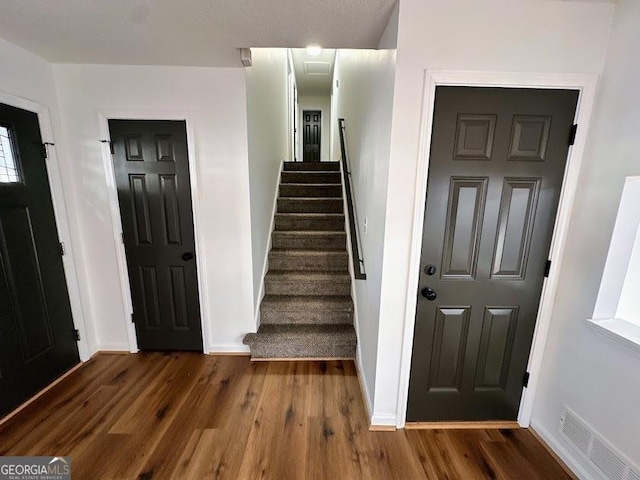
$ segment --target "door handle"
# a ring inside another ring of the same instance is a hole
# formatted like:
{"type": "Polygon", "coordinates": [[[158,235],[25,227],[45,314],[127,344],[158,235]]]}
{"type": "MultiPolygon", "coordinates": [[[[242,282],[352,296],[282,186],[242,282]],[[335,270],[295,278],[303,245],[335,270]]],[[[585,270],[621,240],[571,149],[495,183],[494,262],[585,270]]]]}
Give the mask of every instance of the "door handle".
{"type": "Polygon", "coordinates": [[[188,261],[194,258],[194,254],[190,252],[184,252],[181,257],[183,261],[188,261]]]}
{"type": "Polygon", "coordinates": [[[434,301],[437,297],[437,296],[436,292],[432,289],[428,287],[426,287],[421,290],[421,295],[429,301],[434,301]]]}

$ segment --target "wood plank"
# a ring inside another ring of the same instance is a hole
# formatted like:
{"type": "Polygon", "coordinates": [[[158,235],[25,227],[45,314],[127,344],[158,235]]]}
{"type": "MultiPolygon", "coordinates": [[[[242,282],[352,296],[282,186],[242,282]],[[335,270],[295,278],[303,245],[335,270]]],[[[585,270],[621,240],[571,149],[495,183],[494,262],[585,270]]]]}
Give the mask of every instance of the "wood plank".
{"type": "Polygon", "coordinates": [[[40,397],[47,392],[53,388],[59,383],[79,369],[83,366],[83,363],[79,363],[73,367],[51,383],[41,390],[36,393],[31,397],[0,419],[0,425],[1,425],[17,414],[25,409],[34,402],[40,397]]]}
{"type": "Polygon", "coordinates": [[[4,455],[71,455],[74,478],[163,480],[188,478],[209,479],[286,479],[290,478],[325,479],[535,478],[575,478],[525,429],[410,429],[387,432],[371,432],[354,361],[278,362],[252,362],[244,356],[215,356],[190,353],[141,353],[133,355],[98,355],[0,426],[0,453],[4,455]]]}

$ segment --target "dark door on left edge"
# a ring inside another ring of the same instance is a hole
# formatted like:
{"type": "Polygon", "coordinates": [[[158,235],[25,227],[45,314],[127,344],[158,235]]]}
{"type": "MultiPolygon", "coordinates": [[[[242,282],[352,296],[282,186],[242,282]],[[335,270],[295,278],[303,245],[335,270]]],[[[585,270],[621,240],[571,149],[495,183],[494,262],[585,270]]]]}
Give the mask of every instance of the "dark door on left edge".
{"type": "Polygon", "coordinates": [[[79,362],[78,351],[50,190],[45,155],[40,132],[37,114],[0,103],[0,416],[9,412],[79,362]]]}
{"type": "Polygon", "coordinates": [[[127,261],[134,312],[134,319],[139,349],[145,350],[203,350],[195,252],[195,243],[185,121],[110,120],[109,124],[127,261]]]}
{"type": "Polygon", "coordinates": [[[303,113],[303,162],[320,162],[321,127],[321,111],[305,111],[303,113]]]}

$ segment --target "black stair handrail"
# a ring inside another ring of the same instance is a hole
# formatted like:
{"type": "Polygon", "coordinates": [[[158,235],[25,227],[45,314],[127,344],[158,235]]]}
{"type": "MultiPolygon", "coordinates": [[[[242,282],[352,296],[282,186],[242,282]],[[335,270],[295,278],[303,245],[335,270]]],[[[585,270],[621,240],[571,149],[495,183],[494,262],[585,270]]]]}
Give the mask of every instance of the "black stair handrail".
{"type": "Polygon", "coordinates": [[[358,226],[357,217],[351,181],[351,173],[347,153],[345,137],[345,118],[338,119],[341,151],[342,173],[345,187],[346,199],[349,221],[349,225],[354,274],[355,279],[366,280],[366,276],[358,226]]]}

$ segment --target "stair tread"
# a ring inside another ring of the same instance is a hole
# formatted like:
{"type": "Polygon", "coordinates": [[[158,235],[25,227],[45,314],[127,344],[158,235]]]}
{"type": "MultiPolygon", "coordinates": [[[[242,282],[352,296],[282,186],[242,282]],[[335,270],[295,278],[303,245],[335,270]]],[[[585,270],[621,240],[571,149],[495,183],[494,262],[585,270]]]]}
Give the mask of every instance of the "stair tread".
{"type": "Polygon", "coordinates": [[[320,186],[327,186],[334,187],[338,185],[342,185],[339,183],[321,183],[323,182],[315,183],[309,183],[289,182],[285,182],[287,183],[282,183],[279,185],[296,186],[311,186],[315,187],[320,186]]]}
{"type": "Polygon", "coordinates": [[[340,160],[328,160],[317,162],[290,161],[292,160],[282,162],[286,165],[294,165],[307,166],[328,165],[333,165],[335,166],[340,164],[340,160]]]}
{"type": "Polygon", "coordinates": [[[305,235],[314,236],[332,235],[339,236],[346,236],[346,233],[343,229],[342,231],[336,230],[301,230],[277,231],[277,230],[273,232],[274,235],[287,236],[301,236],[305,235]]]}
{"type": "Polygon", "coordinates": [[[294,280],[323,281],[334,281],[338,280],[351,282],[350,274],[346,271],[315,271],[293,270],[280,271],[276,270],[269,270],[266,275],[265,280],[294,280]]]}
{"type": "Polygon", "coordinates": [[[356,334],[353,325],[345,324],[268,324],[260,326],[257,333],[253,334],[248,334],[245,338],[245,343],[248,341],[276,341],[299,342],[315,344],[324,343],[330,343],[334,345],[355,345],[357,340],[356,334]]]}
{"type": "Polygon", "coordinates": [[[283,196],[279,196],[278,199],[281,200],[294,201],[307,202],[311,201],[332,202],[340,201],[343,199],[340,197],[301,197],[283,196]]]}
{"type": "Polygon", "coordinates": [[[293,256],[348,256],[348,252],[344,250],[324,250],[300,249],[278,248],[273,248],[269,253],[286,254],[293,256]]]}
{"type": "Polygon", "coordinates": [[[316,218],[321,217],[344,217],[344,213],[318,213],[310,212],[312,213],[292,212],[278,212],[274,215],[279,216],[300,216],[316,218]]]}
{"type": "Polygon", "coordinates": [[[275,307],[284,309],[291,308],[297,308],[301,306],[321,306],[329,310],[342,310],[353,311],[353,301],[349,295],[340,296],[336,295],[328,295],[306,296],[296,295],[292,296],[274,295],[265,295],[260,306],[275,307]]]}
{"type": "Polygon", "coordinates": [[[307,173],[311,174],[315,174],[324,175],[322,174],[330,175],[334,175],[339,172],[335,171],[315,170],[304,170],[288,171],[284,171],[284,169],[282,173],[293,174],[303,174],[307,173]]]}

